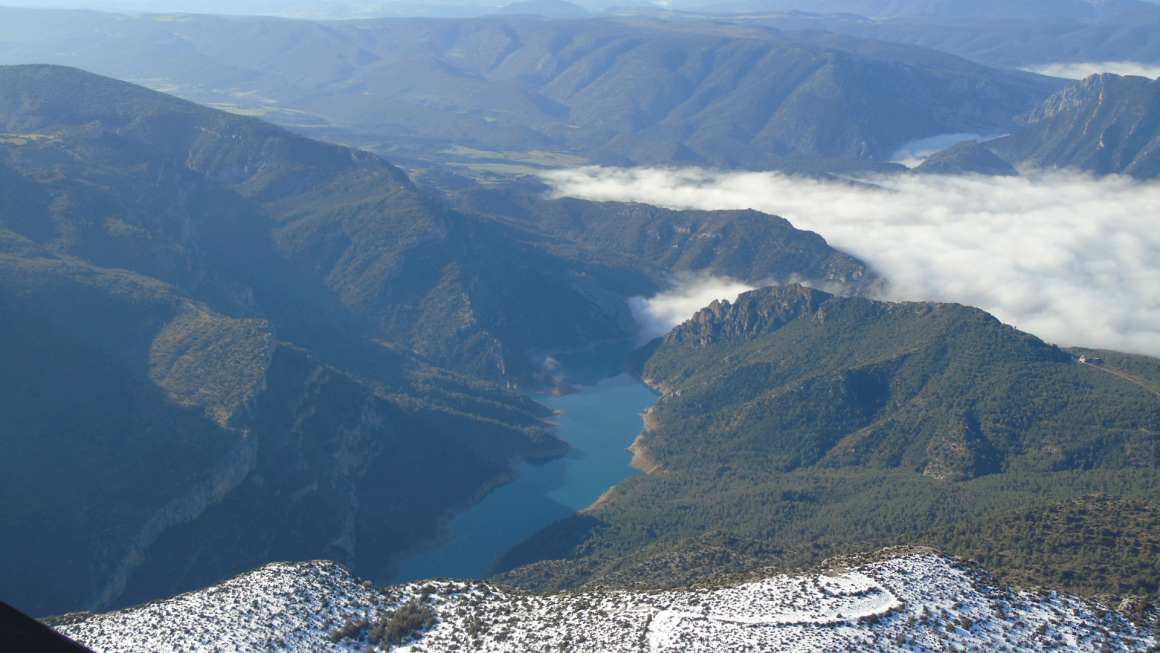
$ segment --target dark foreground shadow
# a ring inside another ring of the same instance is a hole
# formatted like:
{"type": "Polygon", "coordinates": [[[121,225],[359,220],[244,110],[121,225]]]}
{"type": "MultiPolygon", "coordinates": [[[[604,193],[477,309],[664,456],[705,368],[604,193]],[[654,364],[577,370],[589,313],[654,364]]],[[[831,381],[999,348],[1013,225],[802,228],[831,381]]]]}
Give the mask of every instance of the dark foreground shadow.
{"type": "Polygon", "coordinates": [[[0,649],[12,653],[92,653],[91,650],[61,635],[54,630],[4,603],[0,601],[0,649]]]}

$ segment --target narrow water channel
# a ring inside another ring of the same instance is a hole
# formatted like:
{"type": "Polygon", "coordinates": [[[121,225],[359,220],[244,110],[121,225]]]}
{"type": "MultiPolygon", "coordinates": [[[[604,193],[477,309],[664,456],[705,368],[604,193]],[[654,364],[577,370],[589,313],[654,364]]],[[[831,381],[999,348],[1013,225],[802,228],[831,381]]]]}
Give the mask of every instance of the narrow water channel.
{"type": "Polygon", "coordinates": [[[398,583],[434,577],[481,578],[496,556],[546,526],[588,506],[619,481],[638,472],[628,466],[633,455],[626,450],[642,429],[641,413],[656,402],[659,394],[625,374],[607,377],[591,386],[581,386],[579,393],[561,396],[533,395],[536,400],[561,413],[550,419],[559,424],[555,432],[574,447],[570,455],[542,464],[525,464],[520,467],[521,479],[491,491],[477,506],[455,518],[449,527],[453,539],[443,546],[404,563],[394,581],[398,583]]]}

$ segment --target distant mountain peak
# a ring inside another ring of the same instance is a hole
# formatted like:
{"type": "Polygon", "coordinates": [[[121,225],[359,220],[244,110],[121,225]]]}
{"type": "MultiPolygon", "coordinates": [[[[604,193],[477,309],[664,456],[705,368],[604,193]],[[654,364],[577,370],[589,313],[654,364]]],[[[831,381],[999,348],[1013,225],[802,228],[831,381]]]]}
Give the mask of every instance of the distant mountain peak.
{"type": "Polygon", "coordinates": [[[978,174],[996,176],[1019,176],[1018,170],[981,145],[975,139],[955,144],[931,155],[921,164],[915,168],[914,172],[922,174],[941,174],[945,175],[962,174],[978,174]]]}
{"type": "Polygon", "coordinates": [[[757,289],[744,293],[732,303],[726,300],[717,300],[671,331],[665,338],[666,343],[693,341],[703,344],[708,344],[718,339],[771,332],[798,318],[816,313],[822,303],[834,296],[796,283],[757,289]]]}
{"type": "Polygon", "coordinates": [[[1029,113],[1015,119],[1024,124],[1032,124],[1040,122],[1060,113],[1087,105],[1091,100],[1100,98],[1107,84],[1123,78],[1119,75],[1108,73],[1097,73],[1063,89],[1049,97],[1044,103],[1029,113]]]}
{"type": "Polygon", "coordinates": [[[1048,169],[1073,168],[1099,174],[1127,174],[1137,178],[1150,179],[1160,176],[1160,124],[1154,119],[1160,107],[1160,81],[1140,76],[1123,76],[1105,73],[1091,76],[1054,94],[1035,110],[1021,117],[1024,127],[1009,135],[989,142],[984,146],[1008,162],[1048,169]]]}

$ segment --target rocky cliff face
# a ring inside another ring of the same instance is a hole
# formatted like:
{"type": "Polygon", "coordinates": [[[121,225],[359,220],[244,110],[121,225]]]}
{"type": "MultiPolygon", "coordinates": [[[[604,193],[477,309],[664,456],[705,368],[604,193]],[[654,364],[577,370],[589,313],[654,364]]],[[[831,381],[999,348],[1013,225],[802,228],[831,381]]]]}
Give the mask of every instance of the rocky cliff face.
{"type": "Polygon", "coordinates": [[[832,296],[827,293],[795,284],[776,287],[767,292],[759,293],[745,293],[732,303],[726,300],[716,300],[684,323],[676,327],[664,337],[665,344],[687,342],[703,345],[710,344],[720,339],[729,339],[770,333],[790,322],[816,313],[821,305],[832,296]]]}
{"type": "Polygon", "coordinates": [[[1101,74],[1092,76],[1055,94],[1040,107],[1024,117],[1025,126],[1008,136],[985,143],[987,148],[1009,163],[1047,169],[1074,168],[1102,175],[1118,173],[1149,180],[1160,175],[1160,127],[1153,118],[1160,106],[1160,83],[1141,77],[1101,74]]]}
{"type": "Polygon", "coordinates": [[[89,605],[95,608],[140,602],[161,593],[175,593],[201,587],[270,559],[332,558],[375,578],[390,579],[397,563],[443,536],[445,517],[470,506],[497,483],[513,480],[513,465],[527,458],[563,455],[568,446],[541,429],[526,431],[514,426],[383,396],[341,371],[325,366],[308,352],[284,344],[275,349],[262,386],[232,423],[244,433],[243,447],[216,464],[205,484],[192,490],[146,525],[109,588],[89,605]]]}
{"type": "Polygon", "coordinates": [[[1041,106],[1022,116],[1015,118],[1019,124],[1032,124],[1044,121],[1064,112],[1083,109],[1093,104],[1097,105],[1106,99],[1106,87],[1108,83],[1120,80],[1122,76],[1109,73],[1102,73],[1092,75],[1078,82],[1063,89],[1049,97],[1041,106]]]}

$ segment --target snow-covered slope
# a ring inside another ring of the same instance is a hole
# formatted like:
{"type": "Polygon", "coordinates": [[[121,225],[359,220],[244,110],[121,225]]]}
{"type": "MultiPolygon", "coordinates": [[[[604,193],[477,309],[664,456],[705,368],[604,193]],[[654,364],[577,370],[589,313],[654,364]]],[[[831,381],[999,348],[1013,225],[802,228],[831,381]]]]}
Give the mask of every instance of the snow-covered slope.
{"type": "Polygon", "coordinates": [[[58,630],[100,652],[235,651],[361,651],[372,650],[429,651],[763,651],[1160,651],[1156,636],[1101,606],[1061,594],[1020,592],[994,587],[983,572],[929,551],[913,550],[835,562],[826,570],[794,575],[777,575],[738,584],[677,591],[607,591],[543,596],[526,594],[475,581],[430,581],[377,589],[361,583],[341,566],[329,562],[275,563],[202,591],[113,613],[89,616],[58,626],[58,630]]]}

